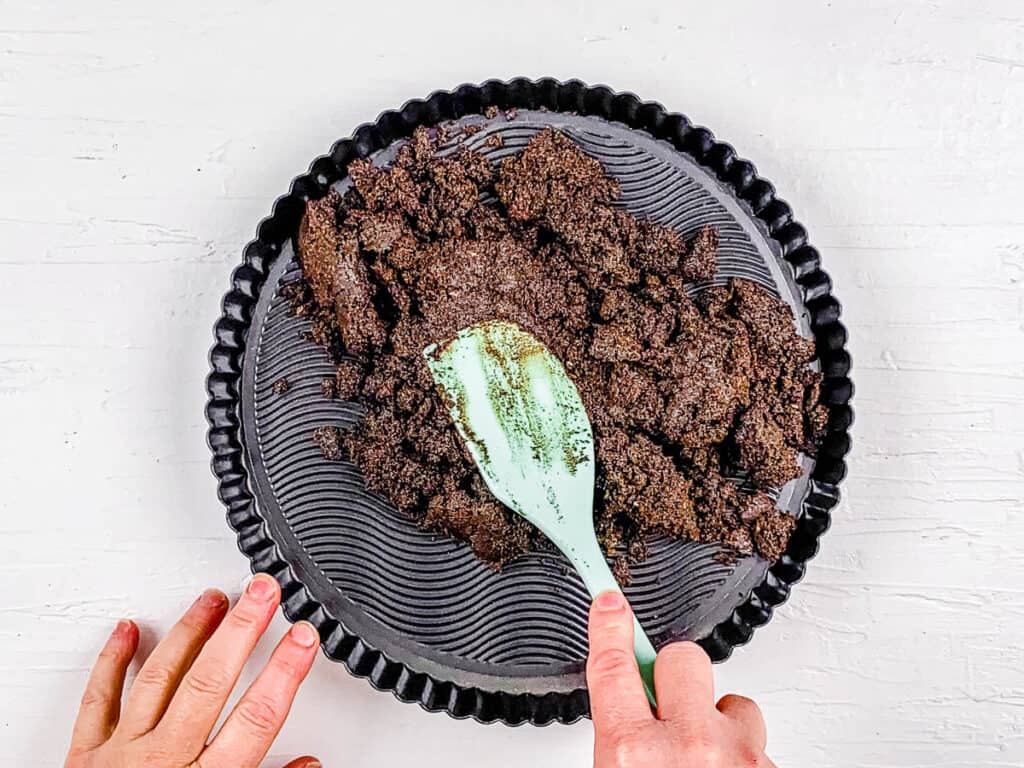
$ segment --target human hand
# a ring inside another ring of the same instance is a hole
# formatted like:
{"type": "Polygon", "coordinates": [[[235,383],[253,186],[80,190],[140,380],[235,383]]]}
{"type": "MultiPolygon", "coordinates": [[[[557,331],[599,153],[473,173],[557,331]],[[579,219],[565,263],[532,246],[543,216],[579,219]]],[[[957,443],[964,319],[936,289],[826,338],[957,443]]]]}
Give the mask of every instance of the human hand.
{"type": "Polygon", "coordinates": [[[715,704],[712,665],[706,653],[695,643],[677,643],[664,647],[657,656],[654,673],[658,713],[651,712],[634,656],[632,612],[626,600],[617,591],[599,594],[590,611],[590,652],[587,664],[587,677],[595,735],[594,768],[775,768],[764,752],[767,737],[764,721],[757,705],[749,699],[729,694],[715,704]]]}
{"type": "MultiPolygon", "coordinates": [[[[255,576],[235,607],[228,613],[228,599],[216,589],[205,592],[189,609],[145,661],[127,695],[123,713],[120,706],[126,671],[138,647],[139,632],[134,622],[121,621],[108,640],[91,673],[74,728],[66,768],[257,768],[284,722],[298,688],[313,663],[319,643],[317,629],[303,621],[292,626],[273,653],[266,666],[239,701],[211,742],[207,744],[212,730],[245,663],[281,601],[278,582],[264,573],[255,576]]],[[[285,768],[320,768],[317,759],[304,756],[293,761],[285,768]]]]}

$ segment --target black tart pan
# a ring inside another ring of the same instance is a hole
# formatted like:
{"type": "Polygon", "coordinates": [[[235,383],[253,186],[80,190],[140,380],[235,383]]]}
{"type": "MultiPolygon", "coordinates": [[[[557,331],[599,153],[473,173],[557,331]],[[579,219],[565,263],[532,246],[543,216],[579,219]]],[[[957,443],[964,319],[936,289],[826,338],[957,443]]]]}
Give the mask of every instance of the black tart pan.
{"type": "Polygon", "coordinates": [[[784,488],[777,503],[799,519],[786,554],[773,566],[754,556],[723,565],[715,547],[651,538],[649,560],[636,568],[628,596],[656,645],[680,638],[696,639],[717,662],[766,623],[803,575],[839,497],[852,420],[850,366],[840,308],[807,233],[751,163],[684,116],[632,95],[574,82],[515,80],[462,86],[384,113],[318,157],[276,202],[234,271],[216,327],[208,387],[209,444],[227,518],[254,571],[271,573],[281,582],[286,617],[311,621],[319,629],[325,653],[377,687],[431,710],[484,722],[570,723],[590,713],[584,678],[588,598],[577,576],[557,554],[534,553],[495,573],[478,561],[464,544],[420,529],[368,490],[351,464],[324,461],[310,435],[318,425],[348,426],[360,417],[359,405],[323,399],[319,383],[334,370],[325,352],[302,337],[307,321],[291,314],[280,288],[298,277],[294,239],[307,200],[322,197],[331,185],[345,185],[347,164],[360,157],[384,164],[416,126],[480,124],[480,132],[448,131],[455,139],[498,158],[521,149],[535,132],[550,124],[566,132],[622,183],[624,206],[689,235],[708,222],[720,232],[719,282],[736,275],[755,280],[792,305],[801,331],[816,340],[830,425],[815,458],[804,457],[805,475],[784,488]],[[285,396],[273,394],[274,383],[283,377],[291,384],[285,396]],[[503,148],[483,144],[490,133],[502,133],[503,148]],[[497,116],[484,116],[491,104],[501,109],[497,116]]]}

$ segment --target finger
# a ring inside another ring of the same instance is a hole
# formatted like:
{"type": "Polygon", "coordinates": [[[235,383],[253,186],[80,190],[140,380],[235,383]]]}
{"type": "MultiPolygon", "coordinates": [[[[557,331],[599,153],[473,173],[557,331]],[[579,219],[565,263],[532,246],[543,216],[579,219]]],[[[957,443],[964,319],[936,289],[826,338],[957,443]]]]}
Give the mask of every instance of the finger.
{"type": "Polygon", "coordinates": [[[693,642],[677,642],[662,648],[656,659],[654,675],[658,706],[658,718],[664,720],[706,722],[714,704],[714,685],[711,661],[705,651],[693,642]]]}
{"type": "Polygon", "coordinates": [[[755,702],[748,698],[741,696],[730,694],[720,698],[716,708],[724,715],[735,723],[750,742],[760,750],[765,748],[767,741],[766,725],[759,707],[755,702]]]}
{"type": "Polygon", "coordinates": [[[596,598],[590,610],[589,629],[590,648],[586,668],[586,675],[595,730],[599,733],[607,733],[647,722],[653,719],[634,654],[633,639],[633,614],[622,593],[608,590],[596,598]]]}
{"type": "Polygon", "coordinates": [[[203,752],[201,760],[204,767],[213,768],[258,765],[269,750],[287,716],[299,686],[307,674],[314,660],[319,642],[317,630],[306,621],[294,625],[278,645],[265,668],[241,698],[208,748],[203,752]]]}
{"type": "Polygon", "coordinates": [[[208,590],[201,595],[151,653],[136,677],[126,700],[124,715],[119,726],[121,732],[132,738],[142,735],[156,726],[184,675],[195,660],[202,647],[223,619],[227,608],[227,597],[219,590],[208,590]]]}
{"type": "Polygon", "coordinates": [[[78,715],[73,730],[71,752],[88,751],[104,743],[110,736],[118,721],[121,697],[127,668],[138,647],[139,633],[135,623],[123,619],[117,625],[104,646],[92,670],[82,698],[78,715]]]}
{"type": "Polygon", "coordinates": [[[304,756],[291,761],[283,768],[321,768],[322,764],[317,758],[309,756],[304,756]]]}
{"type": "Polygon", "coordinates": [[[257,574],[252,580],[236,606],[230,612],[202,649],[194,663],[183,678],[155,732],[179,753],[191,760],[198,756],[205,746],[210,733],[245,663],[268,624],[280,600],[280,587],[270,575],[257,574]]]}

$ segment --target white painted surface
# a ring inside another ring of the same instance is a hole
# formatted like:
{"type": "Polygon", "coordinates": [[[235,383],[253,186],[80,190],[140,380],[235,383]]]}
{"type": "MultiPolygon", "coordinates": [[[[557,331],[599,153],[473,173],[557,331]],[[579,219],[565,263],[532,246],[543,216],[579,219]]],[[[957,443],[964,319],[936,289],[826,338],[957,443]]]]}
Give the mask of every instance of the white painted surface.
{"type": "MultiPolygon", "coordinates": [[[[0,527],[0,572],[6,584],[0,610],[0,763],[28,768],[57,765],[91,659],[115,617],[134,615],[155,638],[206,584],[237,589],[247,570],[225,525],[208,468],[203,384],[211,324],[241,248],[291,178],[350,128],[405,99],[465,81],[518,74],[576,76],[657,99],[705,124],[758,164],[807,225],[844,302],[855,356],[858,422],[846,498],[807,578],[769,627],[718,671],[719,687],[754,696],[766,709],[772,753],[781,766],[1018,766],[1024,759],[1024,9],[1013,0],[738,3],[621,2],[521,0],[495,40],[480,31],[498,16],[491,3],[384,3],[358,8],[342,2],[0,0],[0,527]]],[[[328,766],[588,765],[591,726],[509,729],[455,721],[400,703],[320,659],[267,765],[303,751],[318,754],[328,766]]]]}

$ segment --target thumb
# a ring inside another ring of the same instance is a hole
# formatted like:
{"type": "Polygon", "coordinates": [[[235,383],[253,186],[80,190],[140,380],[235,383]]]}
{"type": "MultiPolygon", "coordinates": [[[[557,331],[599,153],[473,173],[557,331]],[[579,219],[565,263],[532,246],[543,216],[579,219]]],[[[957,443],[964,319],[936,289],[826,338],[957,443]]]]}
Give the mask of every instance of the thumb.
{"type": "Polygon", "coordinates": [[[615,590],[599,594],[591,606],[589,624],[590,649],[587,664],[586,673],[595,730],[599,733],[646,722],[653,719],[635,658],[633,644],[633,614],[624,596],[615,590]]]}

